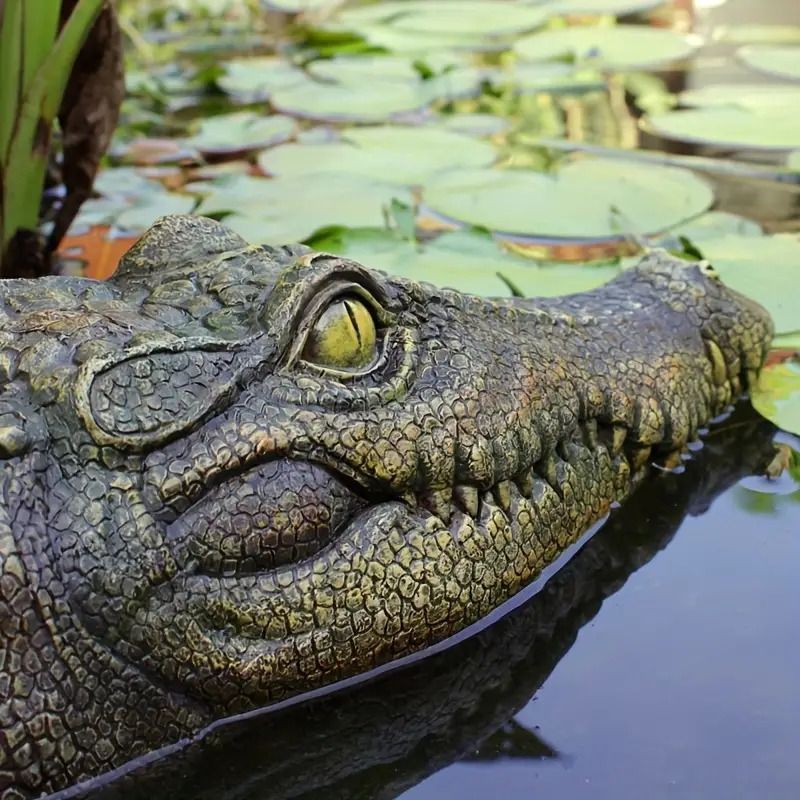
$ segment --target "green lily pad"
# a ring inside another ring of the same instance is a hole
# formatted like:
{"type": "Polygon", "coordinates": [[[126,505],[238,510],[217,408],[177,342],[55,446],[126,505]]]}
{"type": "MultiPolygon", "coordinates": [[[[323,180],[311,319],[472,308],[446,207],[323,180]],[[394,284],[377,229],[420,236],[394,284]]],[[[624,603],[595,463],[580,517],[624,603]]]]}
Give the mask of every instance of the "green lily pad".
{"type": "Polygon", "coordinates": [[[547,7],[524,5],[507,0],[425,0],[424,3],[410,3],[413,9],[393,16],[391,21],[394,28],[413,32],[440,33],[463,35],[504,36],[531,30],[541,25],[551,15],[547,7]]]}
{"type": "Polygon", "coordinates": [[[486,113],[461,113],[444,115],[436,123],[443,129],[479,137],[496,135],[505,132],[511,125],[510,121],[500,116],[486,113]]]}
{"type": "Polygon", "coordinates": [[[758,108],[751,108],[725,106],[716,108],[705,108],[670,112],[646,117],[643,123],[644,127],[669,138],[683,141],[715,145],[729,148],[776,149],[788,149],[800,145],[800,115],[787,113],[785,107],[766,106],[758,108]]]}
{"type": "Polygon", "coordinates": [[[275,175],[308,176],[319,173],[346,173],[374,178],[406,185],[423,184],[433,175],[445,169],[478,167],[491,164],[497,158],[494,148],[487,142],[464,135],[431,127],[376,126],[352,129],[346,132],[344,141],[322,144],[287,144],[262,153],[258,163],[266,173],[275,175]]]}
{"type": "Polygon", "coordinates": [[[772,347],[778,349],[795,349],[800,351],[800,330],[783,334],[779,334],[775,336],[772,343],[772,347]]]}
{"type": "Polygon", "coordinates": [[[338,56],[331,59],[323,59],[312,62],[307,67],[309,73],[318,79],[340,83],[359,83],[365,80],[382,80],[418,81],[422,78],[421,69],[429,70],[435,75],[444,71],[468,66],[468,60],[463,54],[449,53],[432,53],[424,59],[416,59],[402,55],[380,55],[338,56]]]}
{"type": "Polygon", "coordinates": [[[794,25],[759,24],[739,24],[741,25],[721,26],[715,29],[712,34],[712,40],[740,44],[758,43],[763,44],[800,44],[800,26],[794,25]]]}
{"type": "Polygon", "coordinates": [[[568,58],[578,62],[591,62],[593,66],[624,69],[657,65],[681,60],[691,55],[698,44],[695,40],[670,30],[639,26],[628,25],[615,27],[599,26],[584,26],[550,30],[519,38],[514,45],[514,50],[522,60],[543,61],[568,58]]]}
{"type": "Polygon", "coordinates": [[[717,84],[683,92],[679,95],[680,105],[706,108],[732,106],[758,111],[765,109],[800,107],[800,86],[769,84],[717,84]]]}
{"type": "Polygon", "coordinates": [[[556,62],[545,62],[532,64],[519,62],[506,69],[497,69],[487,74],[487,82],[495,88],[510,89],[519,94],[530,93],[540,94],[545,93],[561,94],[571,92],[584,92],[605,89],[606,84],[601,74],[593,69],[576,69],[574,65],[556,62]]]}
{"type": "Polygon", "coordinates": [[[342,0],[262,0],[265,6],[270,9],[280,11],[287,13],[306,13],[312,11],[319,11],[334,7],[342,2],[342,0]]]}
{"type": "Polygon", "coordinates": [[[788,168],[800,173],[800,149],[793,151],[789,153],[786,160],[786,164],[788,168]]]}
{"type": "Polygon", "coordinates": [[[800,314],[798,310],[798,286],[800,282],[800,239],[794,235],[782,234],[768,236],[737,235],[732,233],[700,241],[699,247],[704,257],[708,259],[728,285],[764,305],[772,315],[777,333],[797,331],[800,326],[800,314]]]}
{"type": "Polygon", "coordinates": [[[702,242],[708,239],[713,239],[730,234],[741,236],[763,236],[763,230],[759,224],[747,218],[733,213],[715,210],[711,211],[680,225],[668,232],[666,236],[683,237],[693,242],[702,242]]]}
{"type": "Polygon", "coordinates": [[[267,99],[273,91],[288,88],[307,79],[303,72],[282,59],[271,57],[234,58],[224,62],[225,74],[216,80],[217,86],[225,92],[247,101],[254,101],[267,99]]]}
{"type": "Polygon", "coordinates": [[[201,152],[208,155],[222,155],[236,152],[260,149],[286,141],[296,132],[296,121],[289,117],[278,115],[264,116],[251,112],[244,111],[221,115],[202,120],[196,134],[186,140],[186,143],[196,148],[201,152]]]}
{"type": "Polygon", "coordinates": [[[359,31],[366,24],[381,23],[402,31],[442,34],[450,36],[499,36],[512,34],[538,27],[551,15],[547,6],[524,5],[512,0],[407,0],[403,2],[383,2],[370,6],[348,9],[338,15],[337,23],[359,31]]]}
{"type": "Polygon", "coordinates": [[[752,69],[772,75],[793,80],[800,80],[800,46],[782,45],[749,45],[739,49],[737,56],[752,69]]]}
{"type": "Polygon", "coordinates": [[[355,175],[327,174],[322,180],[312,181],[306,176],[265,179],[248,176],[227,176],[209,183],[193,183],[186,189],[204,195],[196,213],[225,217],[225,223],[251,241],[281,244],[305,240],[316,231],[329,226],[378,227],[384,224],[385,210],[394,198],[410,206],[411,199],[407,191],[393,184],[372,180],[355,175]]]}
{"type": "Polygon", "coordinates": [[[426,205],[449,218],[501,232],[542,237],[577,239],[613,238],[625,235],[654,233],[664,230],[705,211],[713,201],[713,193],[707,184],[689,171],[672,167],[648,166],[609,159],[587,159],[571,161],[555,175],[526,170],[470,170],[441,176],[423,195],[426,205]]]}
{"type": "Polygon", "coordinates": [[[611,15],[618,16],[636,13],[649,10],[663,4],[664,0],[557,0],[547,5],[551,12],[562,14],[611,15]]]}
{"type": "Polygon", "coordinates": [[[756,386],[751,388],[751,402],[758,412],[783,430],[800,435],[800,360],[794,359],[763,368],[756,386]]]}
{"type": "Polygon", "coordinates": [[[403,238],[392,231],[371,229],[357,230],[348,229],[334,232],[313,242],[315,248],[341,255],[392,274],[484,296],[508,296],[509,290],[505,278],[529,296],[554,296],[588,290],[606,282],[619,273],[619,267],[611,265],[540,264],[502,250],[489,234],[471,228],[445,233],[428,243],[420,245],[403,238]]]}

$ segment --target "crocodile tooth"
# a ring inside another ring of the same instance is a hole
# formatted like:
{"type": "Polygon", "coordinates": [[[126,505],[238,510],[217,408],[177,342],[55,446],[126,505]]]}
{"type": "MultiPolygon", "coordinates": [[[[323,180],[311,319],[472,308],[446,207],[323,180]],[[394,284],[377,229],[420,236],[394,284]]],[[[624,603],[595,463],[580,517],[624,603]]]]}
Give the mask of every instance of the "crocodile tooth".
{"type": "Polygon", "coordinates": [[[726,382],[727,376],[727,366],[722,352],[716,342],[710,339],[705,339],[706,350],[712,366],[712,377],[715,385],[722,386],[726,382]]]}
{"type": "Polygon", "coordinates": [[[614,425],[612,435],[612,454],[615,455],[619,454],[622,449],[624,443],[628,432],[624,426],[618,425],[614,425]]]}
{"type": "Polygon", "coordinates": [[[530,471],[524,471],[515,476],[514,481],[522,495],[527,498],[531,495],[533,488],[533,484],[534,478],[530,471]]]}
{"type": "Polygon", "coordinates": [[[506,512],[510,509],[512,497],[511,496],[511,482],[505,479],[494,486],[492,492],[500,508],[506,512]]]}
{"type": "Polygon", "coordinates": [[[479,495],[477,487],[466,485],[457,485],[454,489],[454,498],[456,502],[468,514],[474,518],[478,516],[479,508],[479,495]]]}
{"type": "Polygon", "coordinates": [[[537,463],[536,468],[537,473],[547,481],[554,489],[558,490],[559,486],[557,474],[556,458],[552,451],[548,451],[546,455],[537,463]]]}
{"type": "Polygon", "coordinates": [[[421,505],[444,522],[445,524],[449,523],[452,511],[451,505],[453,493],[450,487],[437,490],[432,490],[422,493],[419,498],[420,505],[421,505]]]}
{"type": "Polygon", "coordinates": [[[598,439],[597,419],[593,418],[585,420],[582,426],[582,429],[584,441],[587,447],[594,449],[597,447],[598,439]]]}

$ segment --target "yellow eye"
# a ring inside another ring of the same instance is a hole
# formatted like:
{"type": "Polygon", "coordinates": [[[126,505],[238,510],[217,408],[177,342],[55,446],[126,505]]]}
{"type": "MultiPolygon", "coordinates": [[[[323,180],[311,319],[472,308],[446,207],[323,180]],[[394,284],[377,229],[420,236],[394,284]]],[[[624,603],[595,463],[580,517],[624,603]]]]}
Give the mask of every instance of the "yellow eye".
{"type": "Polygon", "coordinates": [[[353,371],[364,369],[374,363],[377,357],[377,331],[374,317],[369,307],[359,297],[347,296],[333,301],[320,316],[307,336],[302,355],[303,359],[318,366],[353,371]]]}

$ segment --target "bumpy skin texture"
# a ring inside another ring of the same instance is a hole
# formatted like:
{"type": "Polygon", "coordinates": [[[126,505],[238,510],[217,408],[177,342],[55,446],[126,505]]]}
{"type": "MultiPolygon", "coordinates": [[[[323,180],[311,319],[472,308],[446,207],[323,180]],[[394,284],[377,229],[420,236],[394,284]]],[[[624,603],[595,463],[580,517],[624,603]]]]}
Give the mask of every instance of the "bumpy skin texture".
{"type": "Polygon", "coordinates": [[[487,300],[381,275],[347,260],[294,248],[253,247],[211,220],[170,216],[148,231],[108,282],[60,278],[3,283],[0,319],[0,612],[2,619],[0,798],[31,796],[107,770],[222,717],[352,675],[439,641],[482,617],[531,580],[627,492],[653,450],[674,451],[695,438],[699,426],[724,409],[763,361],[771,334],[770,318],[759,306],[725,288],[708,269],[654,253],[600,290],[551,300],[487,300]],[[355,293],[368,297],[379,331],[379,357],[371,368],[350,376],[335,375],[303,359],[303,338],[329,302],[355,293]]]}

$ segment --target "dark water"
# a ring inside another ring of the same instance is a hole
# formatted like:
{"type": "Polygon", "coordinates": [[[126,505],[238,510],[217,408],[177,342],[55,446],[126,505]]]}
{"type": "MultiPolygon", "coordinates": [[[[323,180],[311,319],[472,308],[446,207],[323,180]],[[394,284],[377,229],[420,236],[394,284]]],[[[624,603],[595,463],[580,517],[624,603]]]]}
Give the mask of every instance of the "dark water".
{"type": "Polygon", "coordinates": [[[199,742],[88,795],[97,800],[220,798],[248,800],[410,798],[787,798],[800,797],[800,690],[800,643],[798,639],[800,540],[800,485],[788,475],[773,483],[757,476],[774,455],[775,430],[743,403],[730,419],[713,429],[681,474],[655,472],[570,559],[526,600],[488,627],[453,646],[355,686],[225,726],[199,742]]]}

